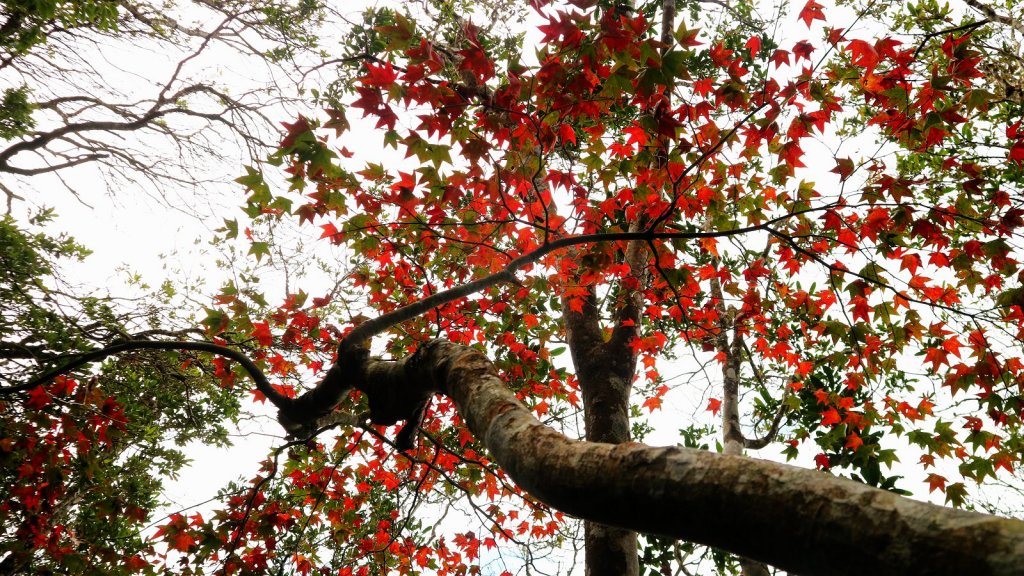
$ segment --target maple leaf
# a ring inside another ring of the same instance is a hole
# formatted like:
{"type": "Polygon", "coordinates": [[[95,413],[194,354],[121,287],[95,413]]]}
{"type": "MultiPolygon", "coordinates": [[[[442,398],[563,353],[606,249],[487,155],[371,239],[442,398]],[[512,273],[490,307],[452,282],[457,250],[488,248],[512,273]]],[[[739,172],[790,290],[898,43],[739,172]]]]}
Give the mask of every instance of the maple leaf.
{"type": "Polygon", "coordinates": [[[26,406],[31,409],[36,410],[43,408],[51,403],[51,396],[43,386],[38,386],[28,390],[28,399],[26,402],[26,406]]]}
{"type": "Polygon", "coordinates": [[[136,554],[124,559],[124,566],[133,572],[142,572],[147,569],[151,568],[151,564],[144,559],[140,555],[136,554]]]}
{"type": "Polygon", "coordinates": [[[827,40],[829,44],[835,46],[844,38],[845,34],[845,28],[837,28],[831,27],[827,29],[827,40]]]}
{"type": "Polygon", "coordinates": [[[253,324],[254,329],[251,333],[252,336],[256,338],[259,345],[267,347],[273,344],[272,336],[268,322],[258,322],[253,324]]]}
{"type": "Polygon", "coordinates": [[[803,40],[794,44],[792,51],[797,61],[800,59],[804,59],[811,61],[810,55],[816,50],[810,42],[803,40]]]}
{"type": "Polygon", "coordinates": [[[780,49],[776,49],[770,58],[770,61],[778,68],[784,65],[790,65],[790,52],[786,50],[780,49]]]}
{"type": "Polygon", "coordinates": [[[171,537],[170,548],[183,552],[188,552],[192,547],[196,545],[196,540],[191,535],[186,532],[179,532],[171,537]]]}
{"type": "Polygon", "coordinates": [[[710,398],[707,405],[706,410],[712,412],[713,415],[717,416],[721,408],[721,400],[714,398],[710,398]]]}
{"type": "Polygon", "coordinates": [[[280,122],[285,129],[286,134],[280,143],[280,147],[284,149],[290,148],[294,146],[300,136],[306,133],[310,132],[310,124],[308,119],[300,114],[294,123],[280,122]]]}
{"type": "Polygon", "coordinates": [[[847,442],[845,443],[844,447],[855,451],[863,445],[863,440],[855,432],[851,432],[847,438],[847,442]]]}
{"type": "Polygon", "coordinates": [[[284,396],[288,398],[294,398],[296,395],[296,390],[294,386],[289,384],[272,384],[272,387],[279,393],[284,396]]]}
{"type": "Polygon", "coordinates": [[[750,53],[750,58],[754,59],[761,48],[761,41],[760,37],[755,35],[750,37],[744,45],[744,47],[748,49],[750,53]]]}
{"type": "Polygon", "coordinates": [[[629,136],[626,143],[628,145],[636,144],[641,147],[647,144],[648,140],[648,136],[645,129],[635,122],[627,127],[623,128],[623,132],[629,136]]]}
{"type": "Polygon", "coordinates": [[[266,402],[267,398],[261,391],[255,388],[253,388],[248,391],[253,395],[252,401],[262,404],[266,402]]]}
{"type": "Polygon", "coordinates": [[[571,125],[564,123],[560,125],[558,130],[560,139],[564,142],[570,142],[573,144],[577,144],[576,135],[571,125]]]}
{"type": "Polygon", "coordinates": [[[678,25],[675,35],[678,44],[683,47],[694,47],[699,46],[703,43],[697,39],[701,29],[697,28],[691,30],[686,27],[686,22],[684,21],[678,25]]]}
{"type": "Polygon", "coordinates": [[[938,369],[941,364],[948,364],[947,355],[948,357],[948,352],[941,348],[931,347],[925,350],[925,362],[930,362],[932,365],[932,372],[938,372],[938,369]]]}
{"type": "Polygon", "coordinates": [[[1001,468],[1012,474],[1014,473],[1014,462],[1020,459],[1004,451],[993,455],[991,459],[995,470],[997,470],[1001,468]]]}
{"type": "Polygon", "coordinates": [[[822,413],[822,418],[820,422],[820,426],[829,426],[837,424],[841,422],[841,418],[838,412],[835,408],[831,408],[826,411],[822,413]]]}
{"type": "Polygon", "coordinates": [[[320,237],[321,239],[326,238],[330,239],[333,244],[340,244],[343,240],[343,236],[333,223],[328,223],[321,226],[323,232],[320,237]]]}
{"type": "Polygon", "coordinates": [[[874,70],[879,61],[879,57],[872,45],[863,40],[857,39],[850,41],[845,48],[851,53],[851,61],[856,65],[864,68],[868,70],[874,70]]]}
{"type": "Polygon", "coordinates": [[[827,455],[823,453],[818,453],[814,458],[815,465],[817,469],[822,470],[827,470],[831,468],[831,464],[827,455]]]}
{"type": "Polygon", "coordinates": [[[52,384],[48,386],[48,390],[52,396],[70,396],[74,391],[77,385],[77,381],[72,378],[62,376],[55,377],[52,384]]]}
{"type": "Polygon", "coordinates": [[[951,336],[942,342],[942,348],[951,354],[959,358],[960,356],[960,349],[962,345],[956,336],[951,336]]]}
{"type": "Polygon", "coordinates": [[[710,55],[714,64],[719,67],[728,67],[731,63],[730,57],[732,56],[734,50],[726,49],[724,42],[718,42],[709,52],[710,55]]]}
{"type": "Polygon", "coordinates": [[[805,22],[806,26],[810,29],[813,20],[820,20],[824,21],[825,17],[823,11],[823,6],[814,0],[809,0],[800,12],[798,17],[805,22]]]}
{"type": "Polygon", "coordinates": [[[779,160],[792,168],[806,167],[805,166],[801,159],[804,153],[798,141],[792,140],[784,144],[779,153],[779,160]]]}
{"type": "Polygon", "coordinates": [[[539,25],[537,29],[545,34],[541,43],[551,43],[555,41],[560,41],[563,47],[568,47],[575,46],[584,38],[584,34],[573,21],[573,15],[563,12],[557,12],[558,19],[557,23],[553,17],[549,17],[548,24],[539,25]]]}
{"type": "Polygon", "coordinates": [[[865,322],[870,322],[870,316],[871,308],[866,298],[862,296],[856,296],[850,300],[853,314],[852,315],[854,320],[861,320],[865,322]]]}
{"type": "Polygon", "coordinates": [[[718,257],[717,240],[711,237],[700,238],[699,243],[701,248],[713,256],[718,257]]]}
{"type": "Polygon", "coordinates": [[[929,493],[933,492],[937,489],[941,491],[941,492],[945,492],[946,482],[947,484],[947,479],[940,475],[933,473],[926,478],[926,481],[929,485],[929,493]]]}
{"type": "Polygon", "coordinates": [[[694,93],[700,96],[705,97],[714,90],[714,78],[704,78],[698,80],[693,83],[693,87],[694,93]]]}
{"type": "Polygon", "coordinates": [[[584,302],[584,298],[574,297],[568,299],[569,308],[574,312],[579,313],[583,313],[585,300],[584,302]]]}
{"type": "Polygon", "coordinates": [[[323,124],[324,128],[335,130],[335,137],[339,136],[350,128],[350,124],[343,109],[335,109],[331,108],[324,111],[329,115],[329,119],[323,124]]]}
{"type": "Polygon", "coordinates": [[[840,177],[840,181],[843,182],[847,180],[852,174],[855,168],[852,160],[848,158],[836,158],[836,167],[831,170],[832,173],[837,173],[840,177]]]}
{"type": "Polygon", "coordinates": [[[922,263],[920,255],[916,253],[909,253],[911,254],[906,254],[901,257],[901,263],[900,270],[906,270],[915,276],[918,269],[922,263]]]}
{"type": "Polygon", "coordinates": [[[1024,140],[1014,143],[1011,147],[1008,156],[1009,160],[1015,162],[1019,165],[1024,165],[1024,140]]]}
{"type": "Polygon", "coordinates": [[[366,62],[365,67],[367,72],[366,76],[359,79],[361,83],[367,86],[380,88],[392,86],[398,77],[398,73],[389,61],[382,64],[375,64],[371,62],[366,62]]]}
{"type": "Polygon", "coordinates": [[[644,400],[642,404],[643,407],[648,409],[650,412],[654,412],[657,409],[661,408],[663,401],[661,397],[653,396],[655,397],[650,397],[644,400]]]}

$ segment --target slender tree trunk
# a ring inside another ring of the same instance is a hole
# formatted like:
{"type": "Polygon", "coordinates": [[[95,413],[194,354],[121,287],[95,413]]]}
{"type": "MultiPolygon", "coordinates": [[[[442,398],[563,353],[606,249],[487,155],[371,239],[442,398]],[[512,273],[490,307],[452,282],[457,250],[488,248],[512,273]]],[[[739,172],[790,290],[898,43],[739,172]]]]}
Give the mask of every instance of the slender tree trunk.
{"type": "MultiPolygon", "coordinates": [[[[735,320],[735,308],[725,306],[724,297],[719,279],[715,276],[710,280],[712,296],[716,303],[719,331],[716,338],[716,350],[724,355],[724,361],[722,365],[723,385],[722,418],[723,452],[728,455],[742,457],[746,441],[740,425],[739,412],[739,396],[740,374],[743,349],[741,335],[735,320]],[[732,341],[728,338],[732,331],[732,341]]],[[[766,564],[740,556],[739,560],[742,576],[769,576],[769,571],[766,564]]],[[[713,262],[716,268],[720,265],[716,257],[713,262]]],[[[743,521],[737,517],[737,522],[743,521]]]]}

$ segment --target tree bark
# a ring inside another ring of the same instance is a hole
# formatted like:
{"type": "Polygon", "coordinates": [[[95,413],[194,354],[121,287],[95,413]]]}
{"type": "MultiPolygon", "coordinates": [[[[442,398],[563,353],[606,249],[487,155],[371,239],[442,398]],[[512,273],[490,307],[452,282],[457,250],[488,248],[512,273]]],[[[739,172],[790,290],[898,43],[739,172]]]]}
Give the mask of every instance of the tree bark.
{"type": "MultiPolygon", "coordinates": [[[[632,381],[635,370],[635,359],[627,346],[616,340],[610,343],[605,341],[600,327],[596,299],[591,290],[581,312],[573,312],[564,304],[567,339],[580,387],[584,410],[585,436],[587,441],[617,444],[630,441],[629,404],[632,381]]],[[[589,521],[584,521],[586,576],[635,576],[639,574],[639,565],[636,532],[589,521]]]]}
{"type": "Polygon", "coordinates": [[[923,575],[962,574],[1001,576],[1017,575],[1024,564],[1024,522],[930,505],[821,472],[766,461],[677,447],[655,448],[629,442],[617,445],[572,440],[538,422],[506,387],[488,358],[476,349],[437,339],[421,347],[414,365],[369,359],[364,366],[351,368],[364,377],[408,378],[451,396],[472,433],[485,443],[497,463],[527,492],[556,509],[603,524],[715,546],[801,575],[923,575]]]}

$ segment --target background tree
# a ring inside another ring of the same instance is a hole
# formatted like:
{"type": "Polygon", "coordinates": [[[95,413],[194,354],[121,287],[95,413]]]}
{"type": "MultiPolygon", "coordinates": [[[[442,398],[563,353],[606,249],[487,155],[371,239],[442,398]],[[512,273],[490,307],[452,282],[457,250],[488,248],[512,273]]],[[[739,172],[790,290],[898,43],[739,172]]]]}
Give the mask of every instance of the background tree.
{"type": "MultiPolygon", "coordinates": [[[[367,293],[373,318],[335,327],[328,321],[361,303],[342,288],[316,299],[296,290],[272,308],[255,286],[229,285],[207,312],[205,327],[220,344],[258,343],[254,357],[276,384],[247,369],[295,439],[273,454],[263,471],[209,518],[175,516],[156,535],[170,549],[157,566],[232,573],[275,571],[460,573],[513,544],[560,537],[564,511],[588,519],[588,569],[638,570],[631,529],[714,547],[652,541],[641,551],[645,570],[686,569],[684,554],[704,555],[721,570],[735,570],[737,561],[718,547],[750,558],[743,570],[768,570],[760,562],[801,573],[1013,573],[1020,564],[1021,524],[912,502],[895,494],[927,486],[955,506],[967,504],[967,480],[982,481],[1019,468],[1022,367],[1020,358],[1019,185],[1024,157],[1019,102],[989,89],[982,73],[1013,53],[998,24],[926,2],[897,6],[869,2],[853,11],[807,2],[789,15],[759,16],[750,6],[730,4],[719,14],[680,2],[678,25],[660,1],[632,6],[579,1],[570,6],[533,6],[541,20],[536,63],[465,18],[421,21],[394,11],[376,11],[360,33],[381,51],[367,52],[349,106],[292,122],[271,161],[285,165],[291,190],[277,191],[254,166],[241,181],[249,188],[247,233],[293,220],[316,225],[316,235],[359,254],[344,286],[367,293]],[[677,436],[687,448],[652,449],[623,441],[649,433],[642,413],[656,411],[688,386],[716,385],[699,406],[722,418],[721,456],[707,450],[718,438],[701,412],[677,436]],[[359,109],[407,161],[365,162],[350,152],[342,136],[359,109]],[[453,490],[464,493],[484,528],[447,534],[420,513],[423,501],[444,503],[453,490]],[[801,470],[741,456],[773,444],[820,469],[801,470]],[[889,470],[900,452],[927,470],[920,486],[889,470]],[[406,434],[381,428],[406,420],[422,429],[419,443],[405,451],[406,434]],[[681,383],[661,373],[689,369],[663,360],[691,358],[699,376],[681,383]],[[310,437],[336,425],[359,429],[322,443],[310,437]],[[370,353],[369,338],[388,332],[388,343],[370,353]],[[299,395],[292,382],[316,379],[321,383],[299,395]],[[419,425],[419,412],[435,392],[442,392],[419,425]],[[844,28],[821,28],[826,12],[844,28]],[[702,18],[719,19],[703,33],[696,30],[702,18]],[[988,64],[992,45],[1005,49],[988,64]]],[[[221,363],[216,374],[238,395],[238,376],[221,363]]],[[[250,247],[257,258],[272,254],[257,234],[250,247]]],[[[225,237],[236,237],[243,227],[228,221],[225,237]]]]}
{"type": "Polygon", "coordinates": [[[70,167],[93,166],[110,190],[143,189],[158,198],[175,190],[211,182],[209,172],[265,155],[276,128],[274,107],[286,102],[299,103],[295,80],[301,77],[306,58],[318,52],[315,30],[336,15],[317,0],[257,2],[235,1],[166,2],[91,0],[80,2],[6,0],[0,13],[0,64],[3,105],[0,111],[0,167],[9,212],[13,200],[47,180],[32,177],[48,174],[75,193],[82,178],[68,178],[70,167]]]}
{"type": "MultiPolygon", "coordinates": [[[[191,441],[226,446],[229,423],[239,417],[239,399],[213,377],[213,367],[169,354],[139,354],[106,360],[95,373],[78,378],[60,377],[43,387],[31,388],[24,397],[7,398],[0,407],[3,437],[0,447],[3,504],[0,508],[0,574],[93,573],[120,574],[145,572],[155,549],[142,530],[161,501],[165,479],[179,472],[189,460],[180,448],[191,441]]],[[[107,296],[80,297],[81,287],[67,281],[61,271],[62,260],[83,257],[88,253],[70,239],[26,230],[7,217],[0,221],[0,338],[0,382],[6,388],[24,383],[25,374],[62,365],[85,351],[126,339],[185,337],[190,331],[174,327],[182,318],[176,318],[167,293],[134,301],[131,313],[123,313],[124,303],[107,296]]],[[[51,215],[43,212],[29,222],[34,229],[46,224],[51,215]]]]}

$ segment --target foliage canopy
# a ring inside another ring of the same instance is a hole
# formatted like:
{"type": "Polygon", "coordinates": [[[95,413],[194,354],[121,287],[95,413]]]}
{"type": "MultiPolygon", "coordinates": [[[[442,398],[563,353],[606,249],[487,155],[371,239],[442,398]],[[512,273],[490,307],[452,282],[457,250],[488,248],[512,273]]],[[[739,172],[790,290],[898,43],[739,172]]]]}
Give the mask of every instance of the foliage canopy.
{"type": "MultiPolygon", "coordinates": [[[[1020,237],[1024,142],[1019,80],[1009,72],[1021,59],[1014,16],[975,2],[953,8],[933,2],[803,2],[788,7],[660,1],[636,3],[531,2],[526,35],[490,27],[442,2],[426,2],[420,14],[385,8],[368,11],[343,48],[339,82],[317,93],[325,112],[288,122],[276,151],[237,180],[246,190],[244,222],[227,217],[218,242],[244,244],[256,262],[274,264],[279,233],[289,227],[353,255],[332,292],[313,295],[292,284],[282,298],[266,296],[258,274],[239,275],[203,311],[204,341],[249,353],[257,369],[217,356],[150,351],[5,394],[3,461],[10,501],[1,511],[7,563],[44,570],[249,574],[284,571],[331,574],[513,572],[560,561],[531,557],[582,539],[591,568],[630,573],[690,568],[757,573],[758,564],[711,546],[646,538],[588,523],[585,535],[544,497],[544,480],[516,476],[492,458],[511,451],[501,435],[480,437],[466,426],[494,416],[471,411],[451,380],[421,381],[409,377],[444,340],[484,350],[511,391],[544,424],[571,437],[614,444],[643,440],[658,425],[678,430],[671,443],[738,456],[758,450],[814,466],[827,488],[829,473],[896,494],[933,493],[951,507],[993,507],[972,487],[1013,478],[1024,452],[1024,291],[1020,237]],[[259,476],[227,488],[214,514],[173,513],[148,540],[140,526],[155,508],[159,485],[141,475],[174,473],[183,461],[163,440],[219,442],[248,395],[276,406],[291,437],[267,459],[259,476]],[[411,448],[393,434],[436,392],[411,448]],[[395,157],[368,157],[362,126],[368,122],[395,157]],[[478,527],[451,529],[443,519],[459,501],[478,527]]],[[[14,305],[4,321],[4,379],[17,388],[29,366],[40,372],[92,347],[151,339],[102,301],[73,299],[88,322],[54,315],[49,260],[80,252],[74,244],[29,232],[5,220],[3,293],[14,305]],[[95,337],[93,323],[115,336],[95,337]]],[[[33,129],[18,87],[7,92],[0,128],[9,139],[33,129]]],[[[892,526],[849,526],[868,542],[892,526]]],[[[760,538],[736,517],[734,539],[760,538]]],[[[5,49],[14,54],[33,34],[18,32],[5,49]]],[[[514,18],[521,8],[499,2],[490,8],[514,18]]],[[[842,569],[823,563],[811,567],[823,574],[842,569]]],[[[971,547],[970,538],[942,546],[971,547]]]]}

